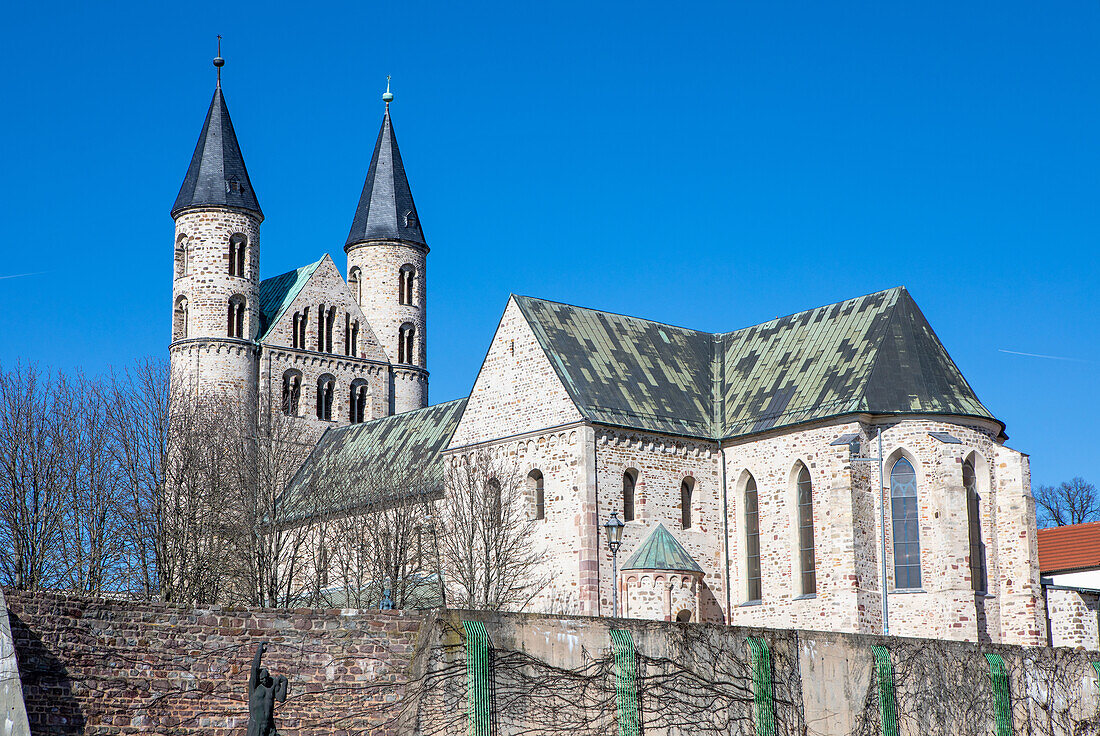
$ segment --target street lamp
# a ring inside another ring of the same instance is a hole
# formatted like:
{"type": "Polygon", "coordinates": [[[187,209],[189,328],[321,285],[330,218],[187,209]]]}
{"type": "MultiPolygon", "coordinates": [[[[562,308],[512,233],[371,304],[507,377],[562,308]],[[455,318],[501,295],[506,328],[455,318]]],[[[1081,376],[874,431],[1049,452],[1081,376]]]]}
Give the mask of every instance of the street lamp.
{"type": "Polygon", "coordinates": [[[603,525],[606,532],[608,542],[608,546],[613,558],[613,578],[612,582],[613,602],[613,617],[618,617],[617,592],[617,554],[621,544],[622,536],[625,525],[617,516],[617,512],[612,511],[610,518],[603,525]]]}

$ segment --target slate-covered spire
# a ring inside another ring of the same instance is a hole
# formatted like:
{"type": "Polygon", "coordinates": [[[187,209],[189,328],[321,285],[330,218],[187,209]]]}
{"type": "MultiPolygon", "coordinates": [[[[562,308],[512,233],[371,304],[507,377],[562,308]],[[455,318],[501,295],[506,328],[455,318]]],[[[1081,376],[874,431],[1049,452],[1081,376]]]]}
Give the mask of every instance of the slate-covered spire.
{"type": "Polygon", "coordinates": [[[398,147],[389,112],[389,103],[393,96],[387,88],[386,110],[368,170],[365,182],[345,247],[362,242],[381,239],[398,240],[419,244],[426,244],[398,147]]]}
{"type": "Polygon", "coordinates": [[[220,85],[220,67],[219,80],[188,170],[172,210],[173,217],[186,208],[202,206],[223,206],[243,209],[254,213],[262,219],[263,215],[250,181],[220,85]]]}

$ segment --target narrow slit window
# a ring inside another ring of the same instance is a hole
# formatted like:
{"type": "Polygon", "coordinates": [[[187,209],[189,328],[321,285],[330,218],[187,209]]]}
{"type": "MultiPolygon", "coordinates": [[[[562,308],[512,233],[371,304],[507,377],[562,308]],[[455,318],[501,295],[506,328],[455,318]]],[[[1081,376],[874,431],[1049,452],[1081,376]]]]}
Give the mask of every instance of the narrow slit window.
{"type": "Polygon", "coordinates": [[[681,520],[682,528],[687,529],[692,527],[692,502],[694,486],[694,478],[684,478],[681,484],[681,520]]]}
{"type": "Polygon", "coordinates": [[[627,522],[635,520],[635,504],[636,476],[633,471],[629,470],[624,473],[623,480],[623,495],[622,499],[623,507],[623,520],[627,522]]]}
{"type": "Polygon", "coordinates": [[[982,540],[981,527],[980,498],[977,487],[977,477],[972,457],[963,464],[963,480],[967,498],[967,504],[970,568],[972,587],[975,592],[984,593],[987,589],[987,576],[986,571],[985,548],[982,540]]]}

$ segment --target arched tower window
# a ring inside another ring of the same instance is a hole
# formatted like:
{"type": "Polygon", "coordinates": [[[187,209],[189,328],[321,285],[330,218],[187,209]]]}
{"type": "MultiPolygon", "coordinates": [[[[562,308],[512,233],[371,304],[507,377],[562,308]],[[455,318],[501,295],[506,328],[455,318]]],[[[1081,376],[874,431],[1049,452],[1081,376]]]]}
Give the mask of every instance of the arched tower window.
{"type": "Polygon", "coordinates": [[[797,476],[797,498],[800,576],[800,588],[802,596],[816,594],[816,571],[812,481],[807,467],[801,463],[797,476]]]}
{"type": "Polygon", "coordinates": [[[401,267],[399,274],[399,300],[401,305],[413,305],[414,301],[416,273],[415,267],[410,264],[406,264],[401,267]]]}
{"type": "Polygon", "coordinates": [[[405,364],[415,364],[415,326],[410,323],[406,323],[399,329],[398,363],[405,364]]]}
{"type": "Polygon", "coordinates": [[[891,503],[895,580],[895,587],[899,589],[915,589],[921,587],[921,575],[916,473],[908,458],[902,457],[895,462],[890,470],[891,503]]]}
{"type": "Polygon", "coordinates": [[[188,271],[188,254],[187,239],[186,235],[181,234],[178,239],[175,251],[175,275],[177,278],[186,276],[188,271]]]}
{"type": "Polygon", "coordinates": [[[629,469],[624,472],[623,479],[622,506],[623,520],[627,522],[635,520],[635,495],[637,479],[637,471],[633,469],[629,469]]]}
{"type": "Polygon", "coordinates": [[[534,469],[529,474],[527,478],[528,489],[533,493],[534,517],[537,520],[545,520],[545,512],[544,477],[540,470],[534,469]]]}
{"type": "Polygon", "coordinates": [[[349,273],[348,284],[354,299],[357,304],[362,305],[361,282],[362,282],[361,269],[357,266],[352,268],[349,273]]]}
{"type": "Polygon", "coordinates": [[[185,339],[188,335],[188,301],[186,297],[181,295],[176,302],[173,318],[173,340],[185,339]]]}
{"type": "Polygon", "coordinates": [[[747,599],[751,601],[762,600],[762,584],[759,519],[758,494],[757,484],[753,476],[749,475],[746,482],[743,495],[744,501],[744,516],[745,532],[747,599]]]}
{"type": "Polygon", "coordinates": [[[283,376],[282,395],[282,410],[284,414],[291,416],[298,416],[302,376],[301,372],[294,369],[291,369],[284,372],[283,376]]]}
{"type": "Polygon", "coordinates": [[[317,418],[323,420],[332,421],[332,408],[335,389],[335,379],[332,375],[326,374],[318,378],[317,393],[317,418]]]}
{"type": "Polygon", "coordinates": [[[981,527],[980,500],[977,484],[977,476],[973,455],[963,463],[963,483],[966,491],[969,545],[970,569],[973,590],[982,593],[987,592],[987,577],[985,553],[985,547],[982,540],[981,527]]]}
{"type": "Polygon", "coordinates": [[[681,522],[682,528],[687,529],[692,526],[692,502],[695,479],[689,476],[682,480],[680,492],[681,514],[681,522]]]}
{"type": "Polygon", "coordinates": [[[369,418],[368,409],[369,390],[365,379],[357,379],[352,382],[350,392],[350,410],[349,419],[352,424],[363,423],[369,418]]]}
{"type": "Polygon", "coordinates": [[[245,332],[245,319],[246,303],[243,296],[236,295],[230,298],[228,305],[228,326],[227,333],[229,337],[243,339],[245,332]]]}
{"type": "Polygon", "coordinates": [[[245,277],[245,265],[247,241],[246,236],[240,233],[235,233],[230,237],[229,244],[229,275],[237,277],[245,277]]]}

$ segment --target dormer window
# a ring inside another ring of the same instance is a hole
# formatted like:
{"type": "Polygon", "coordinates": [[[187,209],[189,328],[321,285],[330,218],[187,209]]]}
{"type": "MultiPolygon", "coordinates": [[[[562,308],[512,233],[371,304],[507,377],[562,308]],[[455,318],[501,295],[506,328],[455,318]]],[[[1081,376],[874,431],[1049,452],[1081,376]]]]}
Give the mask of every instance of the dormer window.
{"type": "Polygon", "coordinates": [[[245,191],[245,186],[235,177],[226,181],[226,192],[228,193],[242,195],[245,191]]]}
{"type": "Polygon", "coordinates": [[[409,209],[404,215],[404,221],[405,227],[414,229],[418,227],[418,220],[417,216],[415,212],[409,209]]]}

